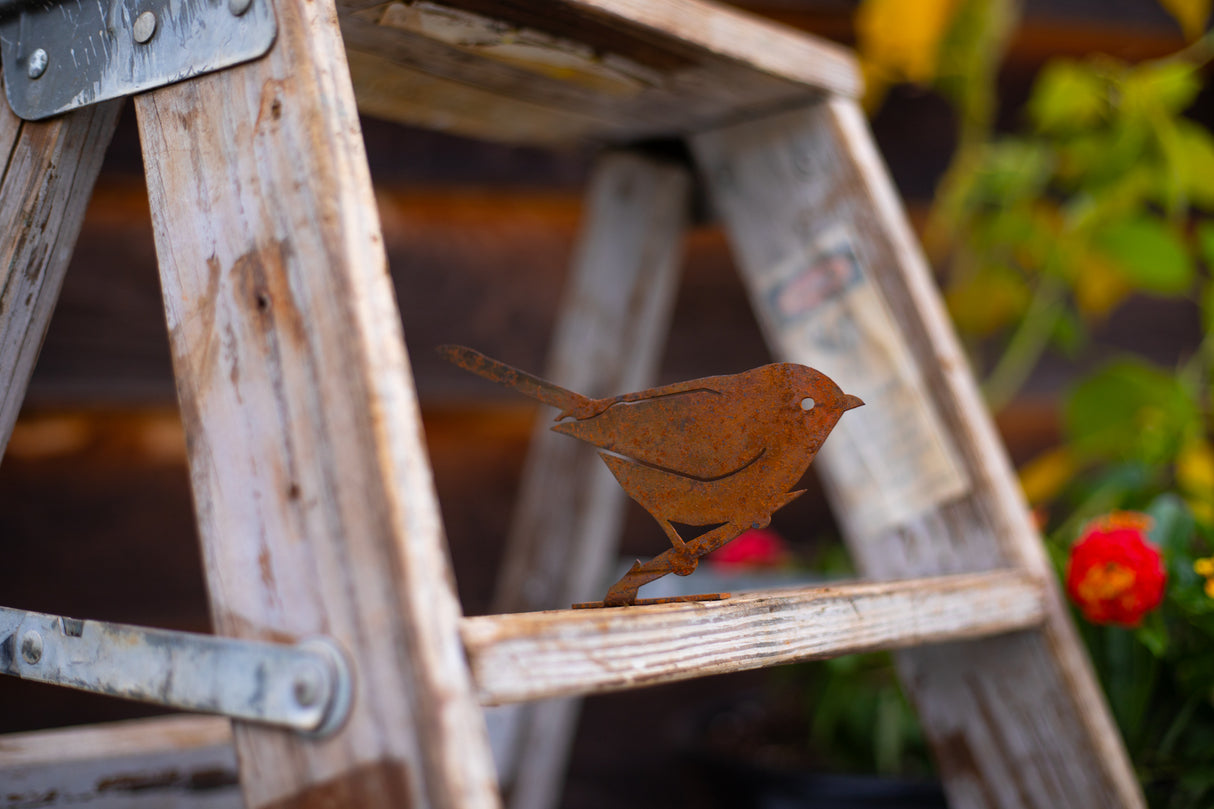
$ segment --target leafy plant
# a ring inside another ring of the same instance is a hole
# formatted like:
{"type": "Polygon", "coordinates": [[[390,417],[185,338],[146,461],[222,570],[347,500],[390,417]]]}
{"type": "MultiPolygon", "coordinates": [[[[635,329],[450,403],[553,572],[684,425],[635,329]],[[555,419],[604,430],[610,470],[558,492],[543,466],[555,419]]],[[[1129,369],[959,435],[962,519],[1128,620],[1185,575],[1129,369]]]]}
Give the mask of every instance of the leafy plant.
{"type": "MultiPolygon", "coordinates": [[[[841,657],[774,670],[787,687],[795,687],[801,697],[808,729],[807,744],[824,767],[834,771],[873,773],[886,776],[923,777],[933,773],[933,766],[921,728],[914,713],[899,686],[890,653],[880,652],[841,657]]],[[[855,572],[842,546],[826,544],[820,548],[811,566],[826,578],[855,578],[855,572]]]]}
{"type": "MultiPolygon", "coordinates": [[[[1121,356],[1079,379],[1063,398],[1063,441],[1022,470],[1022,481],[1047,530],[1048,546],[1062,577],[1082,529],[1094,518],[1119,510],[1143,511],[1153,519],[1152,536],[1168,577],[1162,602],[1135,627],[1098,626],[1075,616],[1153,808],[1200,809],[1214,803],[1214,558],[1214,405],[1214,136],[1184,114],[1204,87],[1203,73],[1214,54],[1214,34],[1205,33],[1211,0],[1161,0],[1190,43],[1166,58],[1133,64],[1102,55],[1050,61],[1040,70],[1016,132],[994,131],[995,77],[1019,11],[1014,0],[864,0],[857,15],[857,34],[873,109],[891,83],[910,80],[948,98],[957,113],[958,146],[931,208],[925,241],[934,263],[946,273],[946,301],[995,409],[1010,402],[1045,352],[1051,349],[1081,361],[1095,356],[1094,328],[1135,295],[1170,299],[1200,317],[1206,337],[1177,367],[1158,367],[1138,356],[1121,356]]],[[[811,690],[820,695],[856,688],[857,672],[823,668],[811,690]]],[[[914,734],[901,733],[904,750],[913,749],[914,734]]],[[[852,719],[831,719],[843,729],[852,719]]]]}

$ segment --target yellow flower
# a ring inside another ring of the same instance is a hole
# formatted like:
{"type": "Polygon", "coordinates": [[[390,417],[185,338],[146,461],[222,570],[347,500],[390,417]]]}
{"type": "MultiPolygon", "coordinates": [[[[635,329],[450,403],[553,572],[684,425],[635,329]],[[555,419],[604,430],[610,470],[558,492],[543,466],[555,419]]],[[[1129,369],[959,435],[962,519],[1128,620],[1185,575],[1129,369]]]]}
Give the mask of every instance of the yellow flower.
{"type": "Polygon", "coordinates": [[[1045,503],[1055,498],[1072,479],[1077,471],[1078,466],[1072,454],[1065,448],[1059,448],[1043,453],[1019,469],[1020,483],[1027,499],[1032,506],[1045,503]]]}
{"type": "Polygon", "coordinates": [[[1204,586],[1204,591],[1208,597],[1214,598],[1214,557],[1208,557],[1195,560],[1193,564],[1193,568],[1196,573],[1206,579],[1204,586]]]}
{"type": "Polygon", "coordinates": [[[1186,441],[1176,459],[1175,472],[1178,483],[1184,492],[1192,497],[1208,499],[1214,497],[1214,448],[1204,438],[1196,437],[1186,441]]]}
{"type": "Polygon", "coordinates": [[[1160,0],[1160,4],[1173,16],[1181,27],[1187,40],[1194,40],[1200,37],[1204,31],[1211,9],[1210,0],[1160,0]]]}
{"type": "Polygon", "coordinates": [[[900,0],[867,0],[859,8],[856,18],[857,35],[864,55],[874,62],[913,82],[924,82],[933,78],[937,66],[939,45],[953,16],[958,0],[927,0],[911,3],[900,0]]]}
{"type": "Polygon", "coordinates": [[[940,45],[961,0],[919,0],[913,3],[902,0],[864,0],[856,13],[856,28],[861,67],[866,86],[865,107],[870,110],[875,109],[889,84],[902,80],[925,83],[934,78],[938,65],[940,45]]]}

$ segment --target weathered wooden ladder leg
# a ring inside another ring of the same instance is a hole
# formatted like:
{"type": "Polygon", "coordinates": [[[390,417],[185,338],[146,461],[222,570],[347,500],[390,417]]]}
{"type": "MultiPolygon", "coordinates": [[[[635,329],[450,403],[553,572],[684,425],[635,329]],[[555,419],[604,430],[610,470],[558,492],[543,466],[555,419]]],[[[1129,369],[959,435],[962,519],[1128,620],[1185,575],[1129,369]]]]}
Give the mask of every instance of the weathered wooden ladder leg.
{"type": "Polygon", "coordinates": [[[15,116],[7,103],[0,102],[0,231],[5,236],[0,242],[0,457],[3,453],[15,422],[61,286],[104,155],[113,134],[123,101],[93,106],[47,122],[23,122],[15,116]]]}
{"type": "MultiPolygon", "coordinates": [[[[684,166],[638,152],[608,152],[601,158],[586,197],[585,223],[561,311],[545,378],[593,397],[651,387],[665,340],[677,285],[682,242],[688,219],[691,179],[684,166]]],[[[535,425],[518,506],[508,540],[507,553],[495,600],[495,612],[510,613],[570,607],[571,602],[599,598],[615,559],[626,497],[593,447],[551,432],[551,413],[545,409],[535,425]]],[[[579,697],[506,707],[499,718],[513,726],[504,734],[510,749],[503,758],[514,762],[509,804],[512,809],[552,809],[557,805],[580,705],[579,697]]]]}
{"type": "Polygon", "coordinates": [[[223,635],[284,640],[326,634],[346,650],[354,672],[354,705],[347,723],[333,737],[313,741],[288,732],[233,723],[246,807],[495,807],[498,801],[484,720],[474,697],[457,631],[460,618],[377,215],[333,0],[277,1],[278,39],[264,59],[150,92],[136,100],[169,331],[215,628],[223,635]]]}
{"type": "Polygon", "coordinates": [[[1047,593],[1048,616],[1043,628],[970,642],[911,649],[896,653],[902,678],[935,750],[953,807],[1142,807],[1143,800],[1121,743],[1072,626],[1009,466],[858,107],[851,100],[831,99],[814,106],[704,134],[694,140],[697,157],[727,227],[760,321],[776,356],[820,368],[869,405],[839,423],[817,462],[856,561],[866,576],[885,579],[1012,567],[1033,573],[1047,593]]]}

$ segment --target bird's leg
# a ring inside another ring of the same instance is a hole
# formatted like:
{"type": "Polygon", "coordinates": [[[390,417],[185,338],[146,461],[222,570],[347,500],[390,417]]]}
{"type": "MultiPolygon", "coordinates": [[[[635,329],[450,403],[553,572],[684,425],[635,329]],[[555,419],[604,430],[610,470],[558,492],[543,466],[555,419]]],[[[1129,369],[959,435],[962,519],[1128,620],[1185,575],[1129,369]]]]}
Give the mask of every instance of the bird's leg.
{"type": "Polygon", "coordinates": [[[695,570],[698,563],[697,555],[690,552],[687,544],[681,537],[668,520],[658,518],[658,522],[672,544],[672,552],[668,551],[657,558],[669,556],[670,560],[670,572],[683,576],[689,575],[695,570]]]}
{"type": "MultiPolygon", "coordinates": [[[[635,604],[639,587],[671,573],[687,575],[694,571],[700,557],[725,544],[750,527],[750,523],[726,523],[686,543],[679,539],[679,545],[644,563],[637,561],[628,572],[610,588],[603,601],[604,606],[622,606],[635,604]]],[[[675,533],[671,526],[670,533],[675,533]]]]}

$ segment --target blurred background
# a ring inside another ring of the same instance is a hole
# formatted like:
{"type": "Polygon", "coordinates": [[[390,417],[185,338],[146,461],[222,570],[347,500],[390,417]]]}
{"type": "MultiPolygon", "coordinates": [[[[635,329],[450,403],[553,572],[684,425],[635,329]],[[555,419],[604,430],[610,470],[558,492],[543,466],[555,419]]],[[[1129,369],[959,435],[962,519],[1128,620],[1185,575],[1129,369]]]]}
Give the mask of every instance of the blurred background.
{"type": "MultiPolygon", "coordinates": [[[[861,50],[875,136],[931,260],[1043,529],[1066,532],[1084,515],[1113,507],[1142,507],[1169,491],[1199,528],[1214,515],[1214,453],[1207,438],[1210,347],[1202,340],[1213,315],[1214,232],[1206,213],[1214,204],[1214,93],[1209,86],[1208,0],[864,0],[747,0],[734,5],[861,50]]],[[[209,627],[133,109],[127,109],[107,158],[19,421],[0,470],[0,544],[4,551],[3,605],[200,632],[209,627]]],[[[511,148],[365,119],[364,133],[460,595],[466,614],[487,611],[535,411],[530,405],[443,362],[433,349],[445,342],[465,343],[527,370],[542,370],[577,229],[592,152],[511,148]]],[[[587,700],[562,802],[567,808],[761,805],[736,796],[756,775],[795,769],[930,778],[930,765],[884,657],[863,657],[765,672],[745,673],[587,700]]],[[[721,231],[704,222],[688,238],[682,283],[659,381],[741,371],[769,360],[721,231]]],[[[0,682],[0,733],[150,714],[141,706],[13,681],[0,682]]],[[[759,563],[828,575],[847,573],[829,511],[816,488],[772,520],[788,551],[759,563]]],[[[666,543],[652,519],[630,502],[622,553],[647,556],[666,543]]],[[[1203,795],[1214,783],[1214,730],[1193,742],[1203,795]]],[[[1155,750],[1171,725],[1135,742],[1155,750]]],[[[1209,691],[1189,711],[1209,714],[1209,691]]]]}

